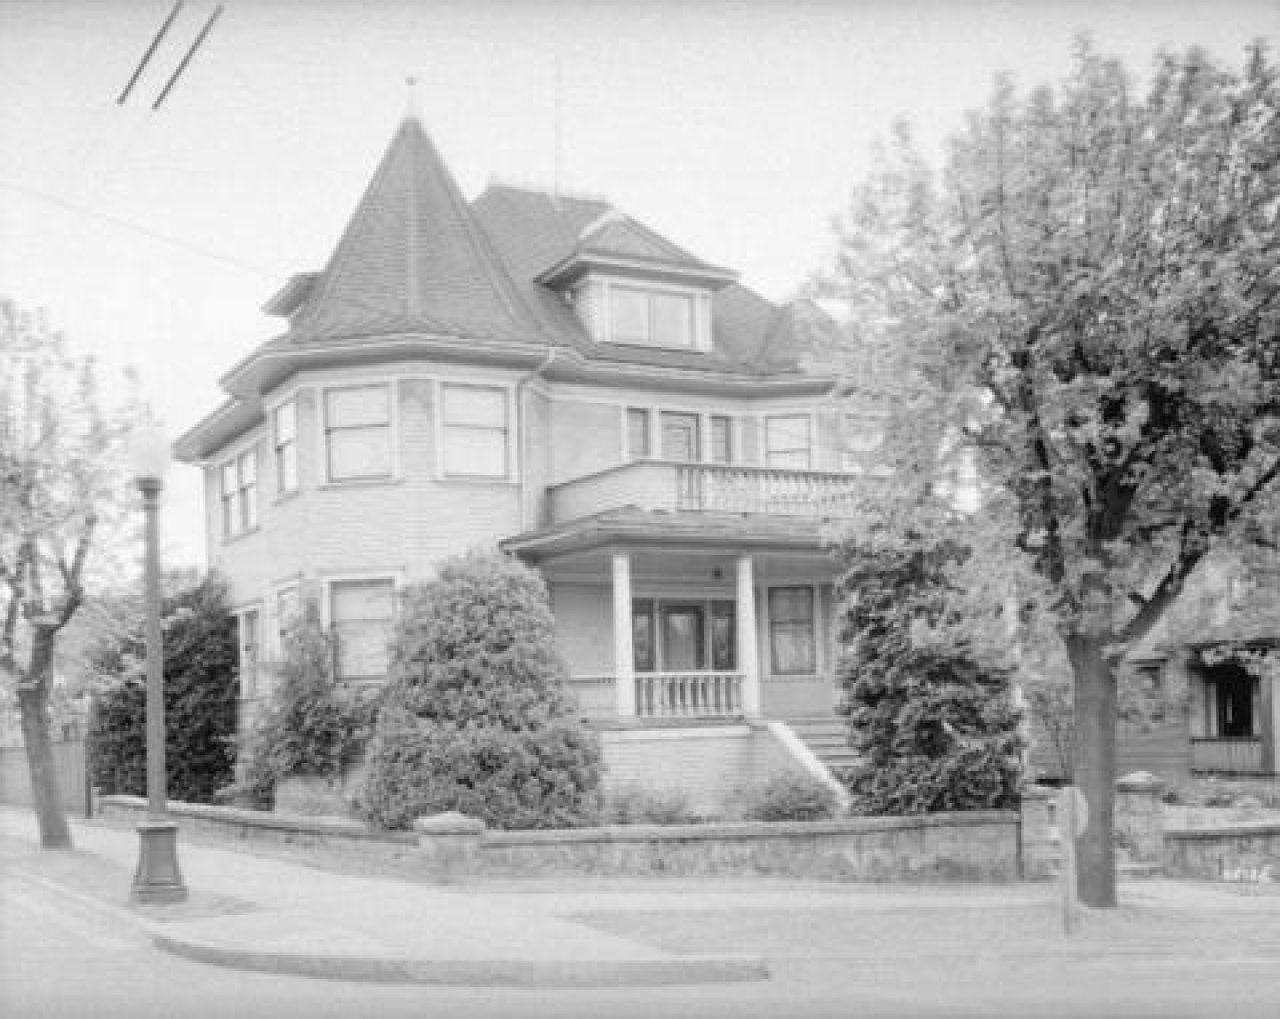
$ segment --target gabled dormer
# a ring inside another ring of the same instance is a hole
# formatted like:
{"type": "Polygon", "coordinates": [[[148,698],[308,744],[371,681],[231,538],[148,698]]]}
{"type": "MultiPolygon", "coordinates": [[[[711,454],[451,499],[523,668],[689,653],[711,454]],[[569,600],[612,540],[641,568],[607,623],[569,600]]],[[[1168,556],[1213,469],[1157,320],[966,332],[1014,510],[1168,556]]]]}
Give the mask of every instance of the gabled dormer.
{"type": "Polygon", "coordinates": [[[563,295],[591,337],[598,342],[688,351],[710,351],[713,342],[712,294],[737,280],[735,272],[704,262],[611,207],[581,229],[572,251],[538,276],[535,281],[563,295]]]}

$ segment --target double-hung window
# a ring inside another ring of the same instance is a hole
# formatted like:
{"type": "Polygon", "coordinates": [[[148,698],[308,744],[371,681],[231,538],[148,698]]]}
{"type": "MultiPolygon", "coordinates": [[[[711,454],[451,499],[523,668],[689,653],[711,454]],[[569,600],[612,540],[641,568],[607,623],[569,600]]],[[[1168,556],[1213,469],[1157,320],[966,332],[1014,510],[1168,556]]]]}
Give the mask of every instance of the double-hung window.
{"type": "Polygon", "coordinates": [[[255,527],[258,523],[256,461],[256,447],[252,447],[222,465],[220,481],[223,531],[225,537],[230,538],[255,527]]]}
{"type": "Polygon", "coordinates": [[[811,465],[810,417],[806,414],[768,417],[766,421],[766,467],[773,468],[808,470],[811,465]]]}
{"type": "Polygon", "coordinates": [[[505,388],[445,383],[443,387],[443,474],[448,477],[507,478],[511,476],[510,434],[508,415],[508,394],[505,388]]]}
{"type": "Polygon", "coordinates": [[[375,384],[325,390],[325,431],[328,480],[336,481],[386,478],[392,475],[391,408],[389,385],[375,384]]]}
{"type": "Polygon", "coordinates": [[[816,655],[813,588],[809,587],[778,587],[769,589],[768,601],[772,673],[780,675],[810,675],[816,672],[816,655]]]}
{"type": "Polygon", "coordinates": [[[389,660],[388,647],[394,610],[394,583],[389,579],[334,581],[329,585],[331,630],[336,644],[336,675],[340,680],[365,680],[382,678],[386,674],[389,660]]]}
{"type": "Polygon", "coordinates": [[[285,494],[295,491],[298,485],[296,403],[292,400],[275,409],[273,413],[273,444],[277,494],[285,494]]]}

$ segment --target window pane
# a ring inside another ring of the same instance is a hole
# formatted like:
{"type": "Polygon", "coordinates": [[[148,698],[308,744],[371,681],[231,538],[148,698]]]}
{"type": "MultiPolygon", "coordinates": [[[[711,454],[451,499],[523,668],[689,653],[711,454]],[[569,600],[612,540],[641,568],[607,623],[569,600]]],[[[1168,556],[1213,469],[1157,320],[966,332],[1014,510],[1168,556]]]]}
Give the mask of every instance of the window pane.
{"type": "Polygon", "coordinates": [[[253,484],[256,479],[256,456],[254,451],[250,451],[241,455],[239,459],[239,475],[241,487],[253,484]]]}
{"type": "Polygon", "coordinates": [[[736,669],[736,641],[735,606],[733,602],[716,601],[712,607],[712,669],[718,671],[732,671],[736,669]]]}
{"type": "Polygon", "coordinates": [[[710,420],[711,432],[711,457],[713,463],[729,463],[731,459],[730,434],[730,423],[728,417],[714,416],[710,420]]]}
{"type": "Polygon", "coordinates": [[[233,461],[223,465],[221,472],[221,491],[224,497],[233,493],[238,487],[237,464],[233,461]]]}
{"type": "Polygon", "coordinates": [[[444,419],[446,424],[484,426],[498,428],[506,428],[506,391],[498,388],[446,385],[444,389],[444,419]]]}
{"type": "Polygon", "coordinates": [[[609,291],[611,337],[614,341],[644,343],[649,341],[650,335],[648,318],[649,308],[649,295],[645,292],[616,287],[611,287],[609,291]]]}
{"type": "Polygon", "coordinates": [[[281,445],[294,439],[296,435],[296,405],[291,401],[276,409],[275,414],[275,436],[277,445],[281,445]]]}
{"type": "Polygon", "coordinates": [[[507,447],[505,431],[484,428],[446,427],[444,438],[444,473],[449,476],[505,478],[507,474],[507,447]]]}
{"type": "Polygon", "coordinates": [[[277,472],[279,491],[284,492],[293,491],[297,486],[297,444],[291,443],[277,450],[277,472]]]}
{"type": "Polygon", "coordinates": [[[652,342],[659,344],[674,346],[693,346],[693,301],[690,296],[658,293],[652,296],[653,332],[652,342]]]}
{"type": "Polygon", "coordinates": [[[391,462],[389,438],[389,429],[384,426],[346,429],[329,434],[329,478],[336,480],[388,476],[391,472],[391,462]]]}
{"type": "Polygon", "coordinates": [[[628,445],[629,455],[633,457],[643,457],[649,455],[649,414],[647,410],[631,408],[627,411],[628,445]]]}
{"type": "Polygon", "coordinates": [[[633,601],[633,651],[634,669],[639,672],[655,672],[654,620],[654,605],[652,601],[633,601]]]}
{"type": "Polygon", "coordinates": [[[770,619],[780,622],[795,623],[801,622],[811,623],[813,616],[812,588],[798,587],[796,588],[774,588],[770,590],[770,619]]]}
{"type": "Polygon", "coordinates": [[[243,523],[246,530],[255,527],[258,523],[257,500],[257,486],[252,484],[245,487],[241,493],[241,506],[243,517],[243,523]]]}
{"type": "Polygon", "coordinates": [[[336,582],[331,587],[331,621],[337,644],[337,669],[339,678],[371,678],[385,675],[388,661],[387,647],[393,611],[394,589],[391,580],[336,582]]]}
{"type": "Polygon", "coordinates": [[[330,428],[379,424],[387,424],[389,420],[388,386],[374,385],[331,390],[326,391],[326,425],[330,428]]]}

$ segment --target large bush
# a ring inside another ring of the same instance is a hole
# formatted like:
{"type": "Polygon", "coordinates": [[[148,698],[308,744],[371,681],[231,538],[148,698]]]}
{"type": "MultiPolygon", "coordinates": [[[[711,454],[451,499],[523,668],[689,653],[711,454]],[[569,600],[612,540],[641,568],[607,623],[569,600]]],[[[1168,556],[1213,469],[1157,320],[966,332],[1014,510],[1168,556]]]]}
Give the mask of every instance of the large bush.
{"type": "Polygon", "coordinates": [[[565,687],[565,668],[554,650],[552,617],[544,584],[535,572],[504,556],[475,553],[445,562],[436,580],[407,590],[392,642],[391,671],[370,750],[361,807],[368,818],[387,827],[406,827],[415,817],[453,809],[472,814],[499,828],[567,826],[594,818],[599,807],[600,753],[597,739],[574,718],[572,700],[565,687]]]}
{"type": "Polygon", "coordinates": [[[373,716],[372,696],[364,691],[339,685],[334,674],[334,648],[331,638],[322,625],[316,605],[309,603],[285,635],[282,658],[273,668],[275,679],[270,697],[246,738],[244,758],[245,770],[237,794],[253,806],[267,808],[273,804],[275,788],[281,779],[296,775],[336,776],[359,758],[367,742],[373,716]]]}
{"type": "MultiPolygon", "coordinates": [[[[167,792],[171,798],[191,802],[211,802],[215,792],[233,778],[238,682],[235,621],[229,610],[225,586],[219,578],[211,576],[164,597],[162,607],[167,792]]],[[[104,793],[146,795],[145,645],[142,613],[134,611],[128,614],[126,633],[103,640],[92,654],[98,684],[88,738],[89,767],[93,783],[104,793]]]]}
{"type": "Polygon", "coordinates": [[[934,534],[880,532],[844,549],[846,571],[842,575],[841,634],[845,649],[839,669],[850,727],[850,743],[861,760],[848,774],[853,811],[866,814],[913,814],[938,811],[1011,807],[1017,804],[1021,774],[1020,713],[1011,700],[1011,671],[979,655],[954,605],[952,569],[965,564],[969,554],[963,546],[934,534]]]}

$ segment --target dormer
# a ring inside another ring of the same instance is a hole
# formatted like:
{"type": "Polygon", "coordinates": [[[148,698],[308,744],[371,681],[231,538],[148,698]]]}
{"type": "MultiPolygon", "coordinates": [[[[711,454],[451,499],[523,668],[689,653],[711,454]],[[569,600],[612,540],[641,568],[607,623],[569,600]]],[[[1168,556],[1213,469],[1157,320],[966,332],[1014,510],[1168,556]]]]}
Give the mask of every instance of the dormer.
{"type": "Polygon", "coordinates": [[[736,274],[698,259],[616,210],[610,209],[583,228],[571,253],[539,275],[536,281],[564,296],[596,342],[680,350],[709,351],[712,344],[712,293],[736,281],[736,274]]]}

